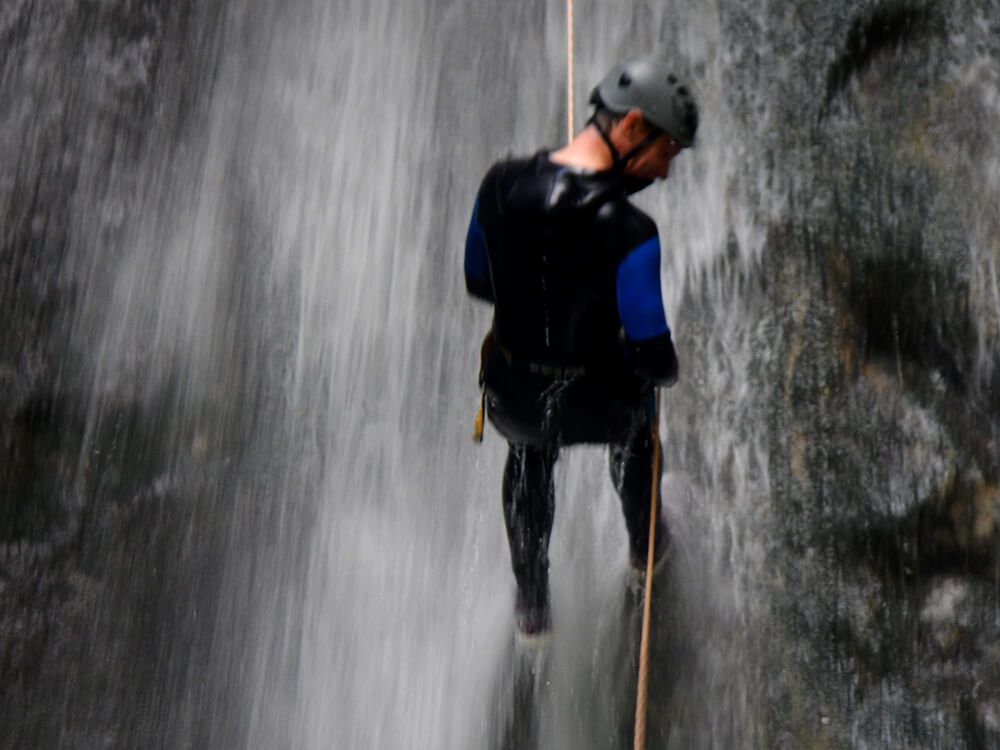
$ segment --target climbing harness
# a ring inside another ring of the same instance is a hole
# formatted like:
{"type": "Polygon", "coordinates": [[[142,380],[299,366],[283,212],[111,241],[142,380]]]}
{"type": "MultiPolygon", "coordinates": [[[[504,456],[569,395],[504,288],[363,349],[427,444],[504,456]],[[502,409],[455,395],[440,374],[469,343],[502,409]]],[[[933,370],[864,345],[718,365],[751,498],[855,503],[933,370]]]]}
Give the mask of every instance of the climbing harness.
{"type": "Polygon", "coordinates": [[[484,418],[485,404],[485,371],[487,359],[495,343],[495,338],[491,329],[483,339],[480,349],[480,368],[479,375],[480,397],[479,405],[475,418],[472,439],[477,443],[481,443],[483,439],[484,418]]]}

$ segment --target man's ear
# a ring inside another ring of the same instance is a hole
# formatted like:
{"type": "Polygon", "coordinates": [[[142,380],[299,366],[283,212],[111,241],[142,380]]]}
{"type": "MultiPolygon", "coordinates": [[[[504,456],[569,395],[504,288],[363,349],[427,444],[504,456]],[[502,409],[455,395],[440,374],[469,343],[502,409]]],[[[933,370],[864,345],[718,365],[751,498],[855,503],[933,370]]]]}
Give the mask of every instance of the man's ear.
{"type": "Polygon", "coordinates": [[[622,119],[623,132],[631,139],[637,139],[645,135],[645,124],[643,116],[640,110],[636,109],[630,109],[622,119]]]}

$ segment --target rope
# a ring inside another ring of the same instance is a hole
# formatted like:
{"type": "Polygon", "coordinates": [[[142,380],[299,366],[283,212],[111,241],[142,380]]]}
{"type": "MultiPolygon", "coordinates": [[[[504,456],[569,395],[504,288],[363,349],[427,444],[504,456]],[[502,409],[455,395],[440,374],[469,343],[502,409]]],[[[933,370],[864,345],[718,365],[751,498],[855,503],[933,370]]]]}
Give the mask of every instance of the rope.
{"type": "Polygon", "coordinates": [[[566,32],[567,42],[567,142],[572,141],[574,134],[574,52],[573,11],[574,5],[573,0],[566,0],[566,18],[567,28],[566,32]]]}
{"type": "Polygon", "coordinates": [[[653,461],[650,506],[650,521],[645,580],[643,615],[640,645],[634,738],[634,750],[645,750],[648,682],[648,658],[651,611],[651,596],[654,562],[655,536],[659,482],[660,446],[658,431],[660,416],[660,390],[655,388],[655,419],[651,429],[653,441],[653,461]]]}

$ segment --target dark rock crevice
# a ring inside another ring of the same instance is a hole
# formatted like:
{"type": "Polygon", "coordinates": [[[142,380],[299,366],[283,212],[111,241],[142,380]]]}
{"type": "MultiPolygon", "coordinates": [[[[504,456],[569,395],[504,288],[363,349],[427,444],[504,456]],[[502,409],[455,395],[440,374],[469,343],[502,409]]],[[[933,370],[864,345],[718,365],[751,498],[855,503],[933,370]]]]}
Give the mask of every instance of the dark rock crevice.
{"type": "Polygon", "coordinates": [[[945,20],[938,8],[929,3],[895,2],[884,2],[872,10],[853,19],[848,30],[840,53],[827,69],[825,98],[820,117],[824,117],[834,99],[841,94],[850,81],[859,78],[878,56],[915,44],[932,35],[941,34],[945,20]]]}

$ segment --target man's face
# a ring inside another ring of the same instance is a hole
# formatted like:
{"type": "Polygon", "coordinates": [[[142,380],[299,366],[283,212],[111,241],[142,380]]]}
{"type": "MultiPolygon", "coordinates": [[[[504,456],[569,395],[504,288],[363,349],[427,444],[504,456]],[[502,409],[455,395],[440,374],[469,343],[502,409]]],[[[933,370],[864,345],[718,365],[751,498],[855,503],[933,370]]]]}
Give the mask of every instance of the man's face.
{"type": "MultiPolygon", "coordinates": [[[[669,135],[663,132],[628,162],[625,168],[625,174],[645,180],[666,179],[668,175],[670,162],[684,148],[669,135]]],[[[632,110],[621,120],[616,125],[612,132],[612,136],[620,153],[625,154],[641,142],[649,133],[651,129],[638,110],[632,110]]]]}
{"type": "Polygon", "coordinates": [[[626,165],[626,172],[643,179],[667,179],[671,160],[682,150],[682,146],[666,133],[662,133],[659,137],[654,140],[626,165]]]}

